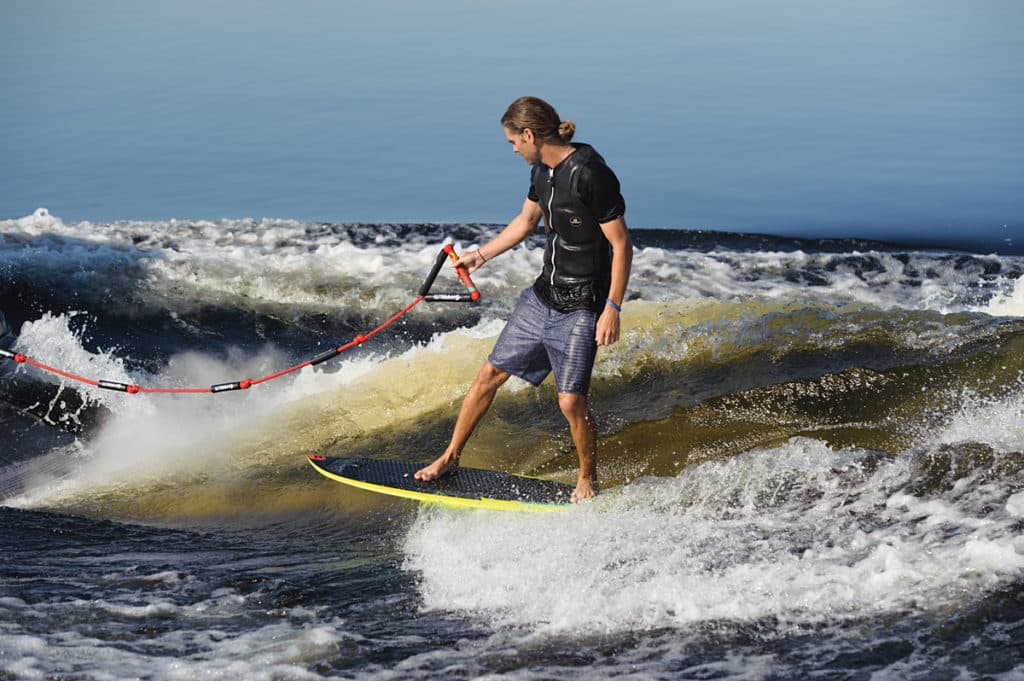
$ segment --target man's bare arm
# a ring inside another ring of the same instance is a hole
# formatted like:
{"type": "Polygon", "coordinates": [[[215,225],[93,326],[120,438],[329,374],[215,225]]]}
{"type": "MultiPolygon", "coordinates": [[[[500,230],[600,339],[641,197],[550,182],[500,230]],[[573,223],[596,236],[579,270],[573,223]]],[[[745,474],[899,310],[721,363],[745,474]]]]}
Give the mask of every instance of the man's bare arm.
{"type": "MultiPolygon", "coordinates": [[[[620,306],[624,298],[631,270],[633,247],[624,218],[620,217],[599,226],[613,248],[610,286],[608,298],[620,306]]],[[[595,340],[600,345],[610,345],[618,340],[620,333],[620,324],[619,311],[607,303],[598,320],[595,340]]]]}
{"type": "Polygon", "coordinates": [[[533,233],[537,228],[543,215],[540,205],[536,202],[526,199],[520,213],[496,236],[477,250],[464,253],[456,264],[467,267],[469,272],[473,272],[489,260],[512,248],[520,243],[533,233]]]}

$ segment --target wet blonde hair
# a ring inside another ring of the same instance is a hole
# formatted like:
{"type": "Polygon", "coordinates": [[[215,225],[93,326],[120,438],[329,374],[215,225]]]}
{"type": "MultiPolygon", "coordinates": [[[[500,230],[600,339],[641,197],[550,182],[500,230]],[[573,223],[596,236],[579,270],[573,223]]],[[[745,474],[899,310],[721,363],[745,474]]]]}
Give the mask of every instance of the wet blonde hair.
{"type": "Polygon", "coordinates": [[[558,141],[567,144],[572,138],[576,129],[575,123],[571,120],[562,121],[554,107],[538,97],[523,96],[513,101],[501,118],[502,125],[516,134],[521,134],[527,128],[531,129],[538,140],[542,142],[558,141]]]}

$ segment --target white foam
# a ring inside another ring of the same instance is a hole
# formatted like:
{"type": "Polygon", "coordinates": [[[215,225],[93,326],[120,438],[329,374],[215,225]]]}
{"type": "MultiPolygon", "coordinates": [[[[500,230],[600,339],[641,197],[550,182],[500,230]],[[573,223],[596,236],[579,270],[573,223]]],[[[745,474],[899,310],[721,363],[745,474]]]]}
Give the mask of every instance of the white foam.
{"type": "Polygon", "coordinates": [[[962,404],[953,414],[945,425],[932,433],[928,441],[934,445],[974,442],[986,444],[1001,452],[1024,452],[1024,390],[1019,389],[1001,396],[991,397],[982,397],[970,392],[965,392],[959,396],[962,404]]]}
{"type": "Polygon", "coordinates": [[[1024,517],[1024,491],[1011,496],[1006,503],[1006,510],[1012,515],[1016,517],[1024,517]]]}
{"type": "Polygon", "coordinates": [[[112,380],[126,381],[130,379],[123,362],[110,351],[102,351],[96,354],[87,352],[83,347],[80,337],[71,328],[71,321],[82,313],[54,314],[47,312],[38,319],[24,322],[13,348],[42,362],[52,364],[74,373],[92,374],[99,372],[110,376],[112,380]]]}
{"type": "Polygon", "coordinates": [[[5,633],[0,639],[0,670],[16,679],[44,679],[51,678],[46,661],[47,656],[52,652],[47,641],[39,637],[25,635],[5,633]]]}
{"type": "MultiPolygon", "coordinates": [[[[109,287],[115,278],[160,298],[160,304],[186,306],[196,300],[227,301],[242,307],[286,304],[325,309],[344,307],[357,295],[361,309],[390,309],[413,294],[441,245],[413,235],[401,249],[366,237],[386,227],[362,226],[357,231],[364,236],[357,246],[335,228],[288,220],[252,220],[79,223],[67,224],[42,209],[28,217],[0,222],[0,250],[5,266],[33,272],[33,278],[71,280],[79,287],[109,287]]],[[[995,265],[1009,271],[1019,268],[1020,256],[973,256],[973,267],[946,254],[925,252],[808,253],[804,252],[670,249],[651,247],[636,249],[629,293],[647,300],[711,299],[721,301],[758,299],[771,302],[813,303],[948,312],[979,310],[1006,316],[1024,313],[1021,284],[1002,282],[1007,291],[985,295],[981,287],[987,266],[995,265]]],[[[509,307],[507,299],[531,282],[542,267],[542,247],[520,246],[487,263],[473,277],[484,292],[483,306],[509,307]]],[[[438,287],[460,288],[448,272],[441,277],[438,287]]],[[[480,243],[456,243],[459,252],[476,248],[480,243]]]]}
{"type": "MultiPolygon", "coordinates": [[[[634,258],[630,289],[649,301],[677,298],[709,298],[720,301],[756,299],[776,302],[821,303],[833,306],[867,305],[881,309],[929,310],[946,313],[975,309],[983,272],[971,267],[959,268],[955,259],[941,254],[918,252],[901,255],[885,252],[817,253],[760,251],[756,252],[668,250],[657,248],[638,249],[634,258]],[[920,277],[920,271],[929,271],[929,277],[920,277]],[[814,279],[810,286],[804,274],[814,279]],[[901,258],[910,258],[908,266],[901,258]]],[[[1020,263],[1020,257],[974,256],[978,263],[1020,263]]]]}
{"type": "MultiPolygon", "coordinates": [[[[390,357],[367,352],[307,368],[246,390],[217,395],[128,394],[76,385],[88,400],[101,402],[112,412],[87,441],[77,441],[73,467],[66,461],[50,474],[34,474],[27,489],[5,503],[20,507],[73,503],[100,489],[121,489],[150,484],[162,476],[200,476],[217,479],[246,451],[258,465],[278,465],[278,459],[294,461],[322,445],[320,437],[332,441],[342,434],[351,435],[386,420],[405,419],[449,404],[463,395],[478,365],[464,361],[468,350],[482,358],[503,324],[488,319],[473,327],[437,334],[428,342],[390,357]],[[410,373],[420,378],[402,381],[410,373]],[[332,425],[323,426],[324,415],[332,425]],[[275,444],[283,436],[288,441],[275,444]]],[[[105,378],[152,387],[202,386],[217,382],[262,376],[288,365],[281,354],[269,348],[256,354],[234,353],[224,360],[189,351],[172,357],[160,375],[126,371],[120,359],[87,353],[65,317],[46,317],[41,324],[27,324],[29,333],[19,340],[21,352],[63,365],[90,378],[105,378]],[[63,348],[59,354],[52,351],[51,345],[63,348]]],[[[33,367],[32,376],[48,376],[33,367]]]]}
{"type": "MultiPolygon", "coordinates": [[[[120,474],[145,468],[156,470],[193,470],[196,465],[213,464],[209,450],[219,451],[223,436],[240,425],[258,419],[280,404],[282,391],[221,396],[206,394],[179,396],[138,394],[98,389],[22,364],[20,370],[35,379],[59,383],[62,387],[47,409],[53,420],[75,419],[79,415],[63,411],[63,389],[75,388],[87,404],[101,404],[113,413],[84,447],[81,467],[75,481],[66,480],[58,485],[52,480],[40,479],[41,489],[27,492],[22,501],[37,499],[39,494],[104,480],[117,480],[120,474]]],[[[150,387],[177,387],[202,386],[264,374],[287,364],[281,354],[272,350],[251,354],[237,353],[223,361],[196,353],[184,353],[171,357],[165,370],[157,376],[138,370],[129,371],[124,361],[108,349],[93,353],[85,349],[79,332],[72,331],[70,324],[76,314],[54,315],[46,313],[39,320],[24,322],[14,348],[38,361],[89,379],[101,379],[150,387]]]]}
{"type": "Polygon", "coordinates": [[[340,645],[351,637],[345,634],[340,622],[311,625],[284,622],[257,628],[236,636],[213,630],[184,632],[173,631],[148,640],[145,654],[68,631],[50,641],[27,635],[7,635],[0,637],[0,670],[20,679],[42,679],[68,675],[87,678],[238,679],[266,680],[279,679],[322,679],[321,675],[309,670],[325,657],[335,653],[340,645]]]}
{"type": "Polygon", "coordinates": [[[64,677],[86,678],[237,679],[318,679],[323,677],[312,671],[325,657],[333,656],[344,642],[361,640],[358,635],[348,633],[343,620],[323,617],[319,611],[299,606],[276,611],[272,623],[243,628],[243,632],[223,624],[250,616],[266,594],[243,595],[233,588],[217,588],[207,595],[191,574],[186,580],[167,580],[165,572],[151,575],[113,574],[110,579],[143,580],[145,589],[107,589],[104,598],[51,599],[29,604],[13,599],[0,600],[0,674],[20,679],[64,677]],[[144,650],[122,645],[120,638],[95,639],[93,621],[112,619],[132,628],[131,621],[160,621],[159,632],[146,637],[144,650]],[[60,620],[63,626],[45,637],[29,634],[22,628],[60,620]]]}
{"type": "Polygon", "coordinates": [[[993,297],[989,303],[980,309],[992,315],[1016,317],[1024,317],[1024,276],[1011,282],[1006,291],[993,297]]]}
{"type": "Polygon", "coordinates": [[[141,605],[108,602],[102,599],[89,602],[79,602],[76,606],[80,609],[85,606],[101,610],[106,613],[124,618],[141,619],[164,617],[177,614],[181,608],[169,600],[157,599],[141,605]]]}
{"type": "Polygon", "coordinates": [[[470,612],[498,626],[511,624],[539,630],[616,632],[656,629],[714,620],[755,621],[764,618],[803,623],[959,602],[965,593],[978,593],[1024,574],[1024,557],[1014,544],[1011,514],[996,511],[983,518],[984,492],[919,499],[898,491],[906,484],[911,468],[908,455],[880,465],[872,474],[863,466],[864,452],[831,450],[821,442],[796,439],[786,445],[688,469],[675,478],[636,482],[620,493],[567,512],[534,516],[423,511],[406,539],[407,567],[421,574],[421,591],[426,608],[470,612]]]}
{"type": "MultiPolygon", "coordinates": [[[[129,384],[147,381],[149,377],[137,372],[133,375],[127,369],[123,360],[111,349],[88,352],[83,345],[80,332],[72,331],[71,322],[80,314],[74,312],[56,315],[46,312],[38,319],[24,322],[12,349],[48,366],[89,379],[102,379],[129,384]]],[[[79,394],[83,396],[83,408],[91,404],[103,404],[111,408],[122,407],[123,399],[108,391],[90,388],[59,375],[25,364],[19,364],[17,371],[33,379],[58,384],[62,387],[51,400],[41,417],[51,422],[77,422],[81,410],[69,411],[62,391],[69,386],[79,388],[79,394]]],[[[134,415],[152,410],[152,404],[137,402],[128,408],[134,415]]]]}

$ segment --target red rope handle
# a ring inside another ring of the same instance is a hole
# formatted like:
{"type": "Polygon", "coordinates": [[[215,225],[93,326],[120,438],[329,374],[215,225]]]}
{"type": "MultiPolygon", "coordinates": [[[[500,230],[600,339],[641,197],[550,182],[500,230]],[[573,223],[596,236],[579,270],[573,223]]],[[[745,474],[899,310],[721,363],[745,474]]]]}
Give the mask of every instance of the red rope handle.
{"type": "MultiPolygon", "coordinates": [[[[466,268],[462,266],[456,265],[455,269],[459,278],[468,290],[471,300],[474,302],[480,298],[480,294],[476,286],[472,281],[466,268]]],[[[458,256],[455,252],[454,248],[452,244],[447,244],[443,247],[443,251],[447,254],[454,264],[458,261],[458,256]]]]}

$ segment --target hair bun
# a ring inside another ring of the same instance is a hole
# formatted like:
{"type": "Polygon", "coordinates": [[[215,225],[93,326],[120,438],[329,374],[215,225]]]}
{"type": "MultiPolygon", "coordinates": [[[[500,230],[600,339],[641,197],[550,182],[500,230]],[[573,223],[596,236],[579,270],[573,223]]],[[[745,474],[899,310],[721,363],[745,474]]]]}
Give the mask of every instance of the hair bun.
{"type": "Polygon", "coordinates": [[[561,139],[566,142],[571,140],[576,130],[576,124],[571,120],[564,120],[559,123],[558,130],[558,134],[561,139]]]}

